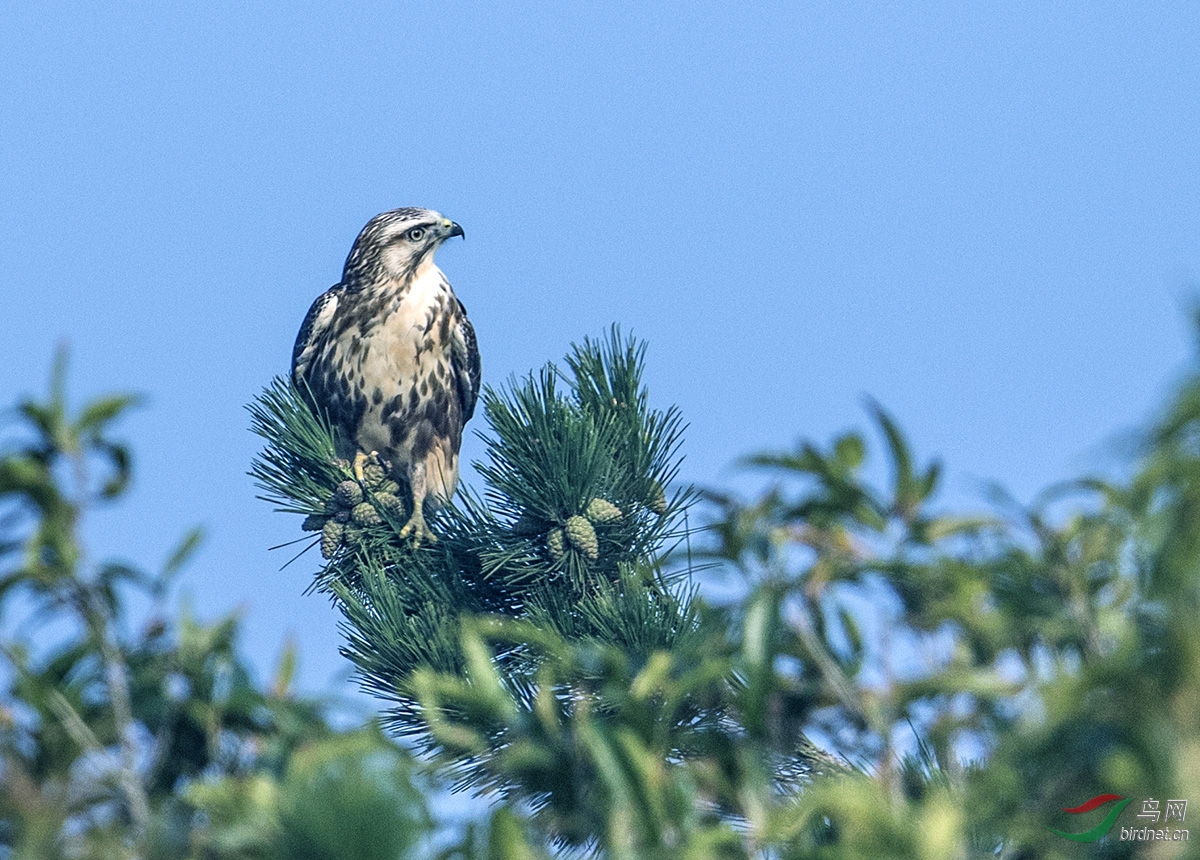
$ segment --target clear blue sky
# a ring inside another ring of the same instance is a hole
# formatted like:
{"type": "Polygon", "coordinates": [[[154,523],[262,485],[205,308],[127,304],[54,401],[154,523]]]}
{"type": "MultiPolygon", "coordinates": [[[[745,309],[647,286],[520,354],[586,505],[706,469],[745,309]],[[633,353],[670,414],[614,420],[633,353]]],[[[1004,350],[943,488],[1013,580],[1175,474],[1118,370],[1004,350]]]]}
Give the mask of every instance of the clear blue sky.
{"type": "Polygon", "coordinates": [[[120,388],[147,393],[150,405],[123,424],[139,455],[131,503],[92,524],[94,548],[156,563],[186,527],[203,522],[211,537],[182,584],[203,616],[245,607],[249,650],[267,668],[286,632],[300,640],[305,684],[318,689],[342,666],[335,615],[320,597],[303,597],[309,571],[265,549],[295,536],[298,524],[257,502],[245,471],[257,447],[242,406],[276,373],[286,372],[293,338],[310,300],[336,280],[354,235],[371,214],[400,205],[429,205],[462,223],[469,237],[438,256],[477,327],[488,384],[561,356],[570,342],[618,321],[650,341],[652,396],[681,406],[688,421],[685,478],[728,484],[736,455],[865,424],[861,398],[871,393],[896,414],[922,451],[948,460],[950,499],[973,500],[983,479],[1000,479],[1023,499],[1051,481],[1106,464],[1109,439],[1148,416],[1184,366],[1191,338],[1182,312],[1200,270],[1200,5],[1096,2],[912,3],[606,4],[377,3],[317,5],[201,2],[11,3],[0,18],[0,404],[42,387],[56,342],[73,347],[72,389],[80,398],[120,388]]]}

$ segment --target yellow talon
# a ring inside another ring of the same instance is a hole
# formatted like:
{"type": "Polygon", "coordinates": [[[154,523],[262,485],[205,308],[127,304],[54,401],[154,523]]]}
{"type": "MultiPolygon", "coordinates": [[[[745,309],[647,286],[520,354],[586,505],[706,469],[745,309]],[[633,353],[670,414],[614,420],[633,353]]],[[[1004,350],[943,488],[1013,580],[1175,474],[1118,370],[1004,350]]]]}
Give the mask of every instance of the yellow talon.
{"type": "Polygon", "coordinates": [[[364,467],[369,456],[363,451],[357,451],[354,457],[352,468],[355,478],[361,483],[364,479],[364,467]]]}
{"type": "Polygon", "coordinates": [[[399,536],[403,539],[412,536],[414,548],[418,548],[422,540],[427,538],[430,543],[435,543],[439,540],[429,529],[419,507],[400,531],[399,536]]]}

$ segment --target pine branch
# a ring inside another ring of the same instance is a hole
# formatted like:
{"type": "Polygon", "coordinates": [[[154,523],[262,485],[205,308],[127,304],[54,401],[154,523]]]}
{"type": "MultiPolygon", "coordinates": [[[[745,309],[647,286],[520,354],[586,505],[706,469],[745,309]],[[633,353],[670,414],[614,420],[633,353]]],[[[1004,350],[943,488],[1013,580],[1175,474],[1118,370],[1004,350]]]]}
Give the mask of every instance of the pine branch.
{"type": "Polygon", "coordinates": [[[251,430],[267,441],[267,446],[254,462],[250,473],[264,492],[259,498],[277,505],[276,510],[289,513],[314,514],[322,512],[336,485],[350,475],[346,465],[337,463],[332,431],[326,419],[313,413],[291,382],[277,376],[257,399],[247,407],[252,415],[251,430]]]}

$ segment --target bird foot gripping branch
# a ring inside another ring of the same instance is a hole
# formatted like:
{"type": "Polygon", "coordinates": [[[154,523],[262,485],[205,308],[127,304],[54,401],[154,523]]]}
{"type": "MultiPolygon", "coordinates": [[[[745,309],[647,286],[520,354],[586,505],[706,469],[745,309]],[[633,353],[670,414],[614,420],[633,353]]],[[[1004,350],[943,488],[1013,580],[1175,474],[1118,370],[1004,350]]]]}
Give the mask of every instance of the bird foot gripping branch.
{"type": "Polygon", "coordinates": [[[361,483],[365,482],[364,470],[369,457],[378,459],[378,452],[372,451],[370,455],[360,450],[355,453],[352,465],[352,470],[356,480],[361,483]]]}
{"type": "Polygon", "coordinates": [[[363,530],[389,522],[399,522],[407,512],[401,498],[399,485],[389,478],[381,465],[368,461],[363,468],[362,481],[347,479],[338,483],[331,494],[324,499],[321,513],[308,514],[303,523],[304,531],[321,531],[320,546],[323,557],[330,560],[342,546],[356,546],[361,540],[363,530]]]}
{"type": "Polygon", "coordinates": [[[418,507],[406,524],[400,529],[399,536],[403,539],[412,538],[413,548],[418,548],[423,540],[427,540],[431,543],[436,543],[439,538],[429,529],[422,512],[418,507]]]}

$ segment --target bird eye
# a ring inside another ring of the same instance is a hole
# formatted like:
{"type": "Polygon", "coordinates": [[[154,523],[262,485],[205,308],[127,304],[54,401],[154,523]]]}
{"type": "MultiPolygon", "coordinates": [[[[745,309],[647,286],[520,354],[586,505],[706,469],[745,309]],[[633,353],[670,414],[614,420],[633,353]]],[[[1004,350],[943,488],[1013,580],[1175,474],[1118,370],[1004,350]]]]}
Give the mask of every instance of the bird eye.
{"type": "Polygon", "coordinates": [[[421,228],[414,228],[407,232],[408,239],[413,242],[419,241],[423,238],[425,231],[421,228]]]}

